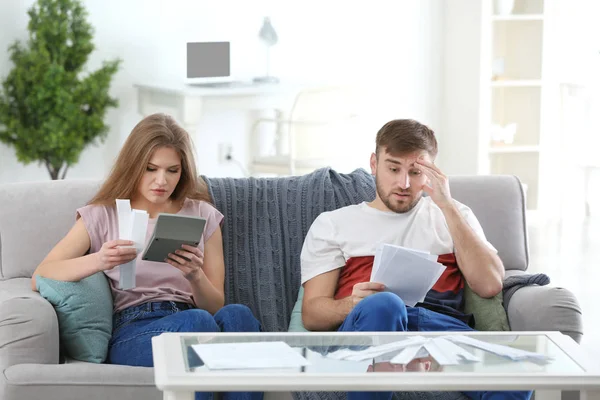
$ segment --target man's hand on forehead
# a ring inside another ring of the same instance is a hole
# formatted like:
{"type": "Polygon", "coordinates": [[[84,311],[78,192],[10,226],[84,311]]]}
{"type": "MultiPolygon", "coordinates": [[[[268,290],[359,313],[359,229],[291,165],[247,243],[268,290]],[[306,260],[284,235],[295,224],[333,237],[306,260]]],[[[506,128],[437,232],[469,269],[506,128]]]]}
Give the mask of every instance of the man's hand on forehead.
{"type": "Polygon", "coordinates": [[[445,176],[439,168],[432,162],[428,161],[421,157],[415,161],[415,166],[419,166],[424,167],[424,171],[425,173],[429,172],[444,176],[445,178],[445,176]]]}
{"type": "Polygon", "coordinates": [[[423,184],[422,188],[441,209],[453,205],[450,193],[448,178],[443,173],[433,162],[428,161],[422,156],[417,159],[415,163],[427,177],[427,181],[423,184]]]}

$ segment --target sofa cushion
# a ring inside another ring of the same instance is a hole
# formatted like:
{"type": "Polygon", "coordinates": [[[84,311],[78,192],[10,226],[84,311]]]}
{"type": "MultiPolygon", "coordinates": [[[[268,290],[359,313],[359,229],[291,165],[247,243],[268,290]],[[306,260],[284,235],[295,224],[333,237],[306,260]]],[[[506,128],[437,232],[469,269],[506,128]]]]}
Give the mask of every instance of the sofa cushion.
{"type": "Polygon", "coordinates": [[[50,251],[66,234],[75,222],[76,209],[83,206],[93,197],[101,182],[96,180],[59,180],[55,181],[10,183],[0,185],[0,279],[4,279],[21,277],[30,278],[36,268],[50,251]]]}
{"type": "Polygon", "coordinates": [[[518,177],[506,175],[483,175],[481,176],[454,176],[449,178],[451,192],[454,199],[470,207],[479,221],[485,233],[487,239],[497,250],[506,270],[516,269],[521,270],[527,270],[529,259],[526,226],[526,209],[523,189],[518,177]]]}
{"type": "Polygon", "coordinates": [[[301,286],[298,293],[298,297],[296,302],[292,311],[290,322],[288,329],[289,332],[308,332],[308,330],[304,327],[302,319],[302,305],[304,290],[302,286],[301,286]]]}
{"type": "Polygon", "coordinates": [[[11,366],[4,371],[6,386],[5,391],[6,399],[36,399],[87,400],[116,399],[141,400],[158,400],[163,398],[162,392],[158,390],[154,383],[154,372],[153,368],[152,368],[78,362],[65,364],[22,364],[11,366]]]}
{"type": "MultiPolygon", "coordinates": [[[[57,365],[33,364],[22,364],[11,366],[4,371],[5,382],[6,386],[3,399],[28,399],[95,400],[117,399],[138,400],[160,400],[164,398],[163,393],[155,386],[154,368],[138,367],[104,364],[93,364],[81,362],[70,363],[57,365]]],[[[294,400],[290,392],[266,392],[263,400],[294,400]]]]}
{"type": "Polygon", "coordinates": [[[36,276],[36,285],[39,293],[54,306],[58,319],[60,340],[68,355],[74,359],[94,363],[102,363],[107,359],[108,345],[112,332],[112,323],[113,301],[109,285],[104,273],[99,272],[78,282],[67,282],[36,276]]]}
{"type": "MultiPolygon", "coordinates": [[[[30,278],[15,278],[7,280],[0,280],[0,371],[11,365],[26,363],[55,364],[59,362],[59,337],[58,322],[53,306],[36,292],[32,290],[30,278]]],[[[1,385],[0,383],[0,399],[3,399],[1,385]]]]}
{"type": "Polygon", "coordinates": [[[478,295],[471,289],[469,285],[465,283],[464,296],[465,304],[464,309],[466,314],[473,314],[475,322],[475,329],[479,331],[509,331],[510,327],[508,321],[508,317],[503,305],[503,294],[502,292],[491,298],[483,298],[478,295]]]}

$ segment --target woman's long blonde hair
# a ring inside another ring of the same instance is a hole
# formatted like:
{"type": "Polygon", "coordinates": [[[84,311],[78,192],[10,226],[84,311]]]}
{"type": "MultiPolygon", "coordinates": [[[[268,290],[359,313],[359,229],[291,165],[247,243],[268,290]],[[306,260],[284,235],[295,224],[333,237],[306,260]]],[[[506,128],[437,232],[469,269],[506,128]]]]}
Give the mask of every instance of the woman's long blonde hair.
{"type": "Polygon", "coordinates": [[[92,200],[88,204],[115,206],[115,199],[130,199],[135,195],[139,183],[155,150],[164,147],[170,147],[177,151],[181,159],[181,177],[171,197],[173,202],[182,204],[186,198],[201,200],[210,202],[208,191],[203,181],[197,176],[193,144],[189,135],[171,116],[159,113],[148,116],[141,120],[134,128],[124,144],[108,177],[92,200]]]}

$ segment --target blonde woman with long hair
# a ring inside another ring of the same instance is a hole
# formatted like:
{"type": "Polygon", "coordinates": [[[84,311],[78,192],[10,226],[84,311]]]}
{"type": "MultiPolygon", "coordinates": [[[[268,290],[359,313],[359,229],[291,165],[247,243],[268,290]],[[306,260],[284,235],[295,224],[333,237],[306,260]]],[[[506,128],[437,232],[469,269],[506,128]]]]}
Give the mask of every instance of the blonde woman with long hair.
{"type": "MultiPolygon", "coordinates": [[[[223,215],[211,205],[207,190],[197,177],[192,140],[186,131],[178,125],[172,117],[162,114],[154,114],[145,118],[135,126],[125,143],[110,174],[93,199],[85,206],[77,210],[75,225],[51,251],[33,273],[32,288],[36,290],[35,279],[37,275],[57,280],[78,281],[101,271],[105,273],[109,281],[114,301],[113,333],[110,342],[107,362],[115,364],[153,367],[151,337],[165,331],[182,332],[259,331],[260,325],[248,307],[236,304],[224,306],[224,263],[221,227],[223,215]],[[146,210],[149,214],[147,241],[153,231],[158,212],[198,216],[207,220],[202,239],[197,247],[184,245],[164,262],[143,261],[135,249],[129,247],[133,242],[118,239],[118,222],[115,199],[129,199],[132,208],[146,210]],[[118,288],[119,272],[115,267],[136,259],[136,287],[125,291],[118,288]]],[[[229,393],[225,396],[230,399],[261,399],[262,393],[229,393]]],[[[209,399],[211,393],[196,393],[196,399],[209,399]]]]}

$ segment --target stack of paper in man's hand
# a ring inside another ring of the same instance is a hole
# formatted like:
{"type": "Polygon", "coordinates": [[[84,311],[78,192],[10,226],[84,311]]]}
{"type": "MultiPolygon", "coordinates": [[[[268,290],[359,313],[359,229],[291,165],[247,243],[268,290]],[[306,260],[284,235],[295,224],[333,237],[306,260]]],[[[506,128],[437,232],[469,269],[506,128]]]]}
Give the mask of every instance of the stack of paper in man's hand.
{"type": "Polygon", "coordinates": [[[386,290],[396,294],[409,306],[414,306],[419,302],[423,301],[427,293],[438,280],[446,268],[443,264],[436,262],[438,255],[432,255],[426,252],[389,244],[380,244],[376,250],[370,281],[385,284],[386,290]]]}

